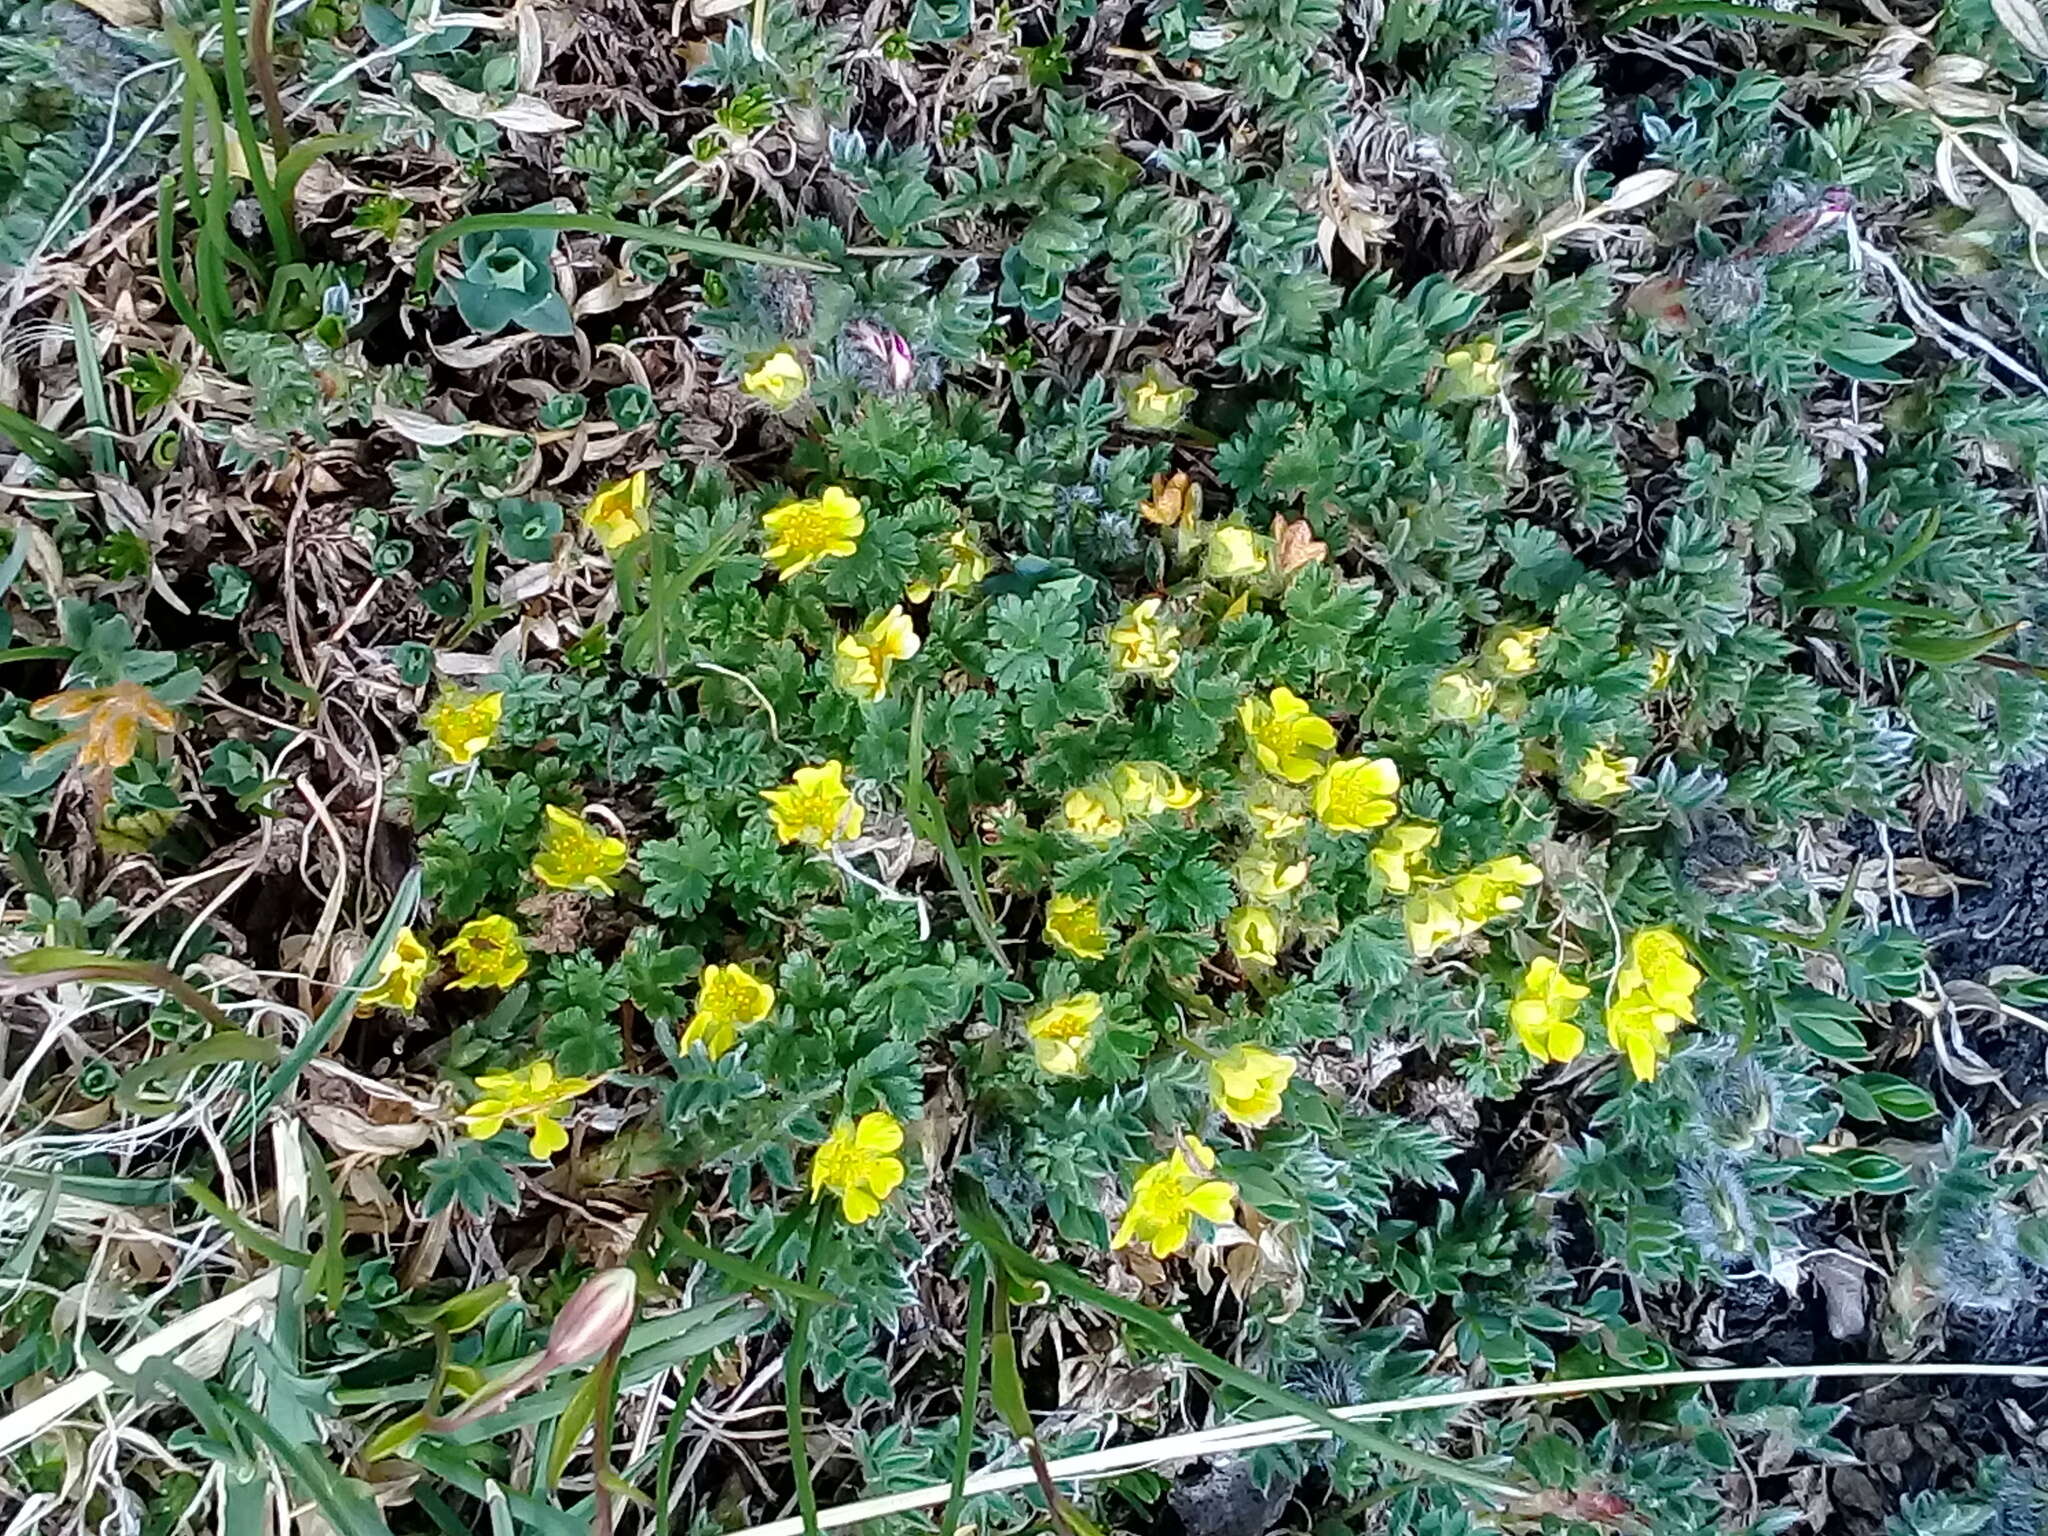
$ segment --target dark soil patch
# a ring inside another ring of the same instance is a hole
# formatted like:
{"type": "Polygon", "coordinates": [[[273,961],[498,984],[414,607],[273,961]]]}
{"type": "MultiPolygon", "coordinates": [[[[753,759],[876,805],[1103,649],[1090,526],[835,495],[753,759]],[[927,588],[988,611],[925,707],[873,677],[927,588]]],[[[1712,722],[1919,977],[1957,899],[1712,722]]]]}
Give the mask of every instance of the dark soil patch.
{"type": "Polygon", "coordinates": [[[1917,903],[1916,920],[1928,942],[1935,969],[1946,979],[1981,979],[1996,966],[2021,966],[2048,974],[2048,766],[2007,772],[2000,784],[2007,801],[1949,827],[1929,828],[1920,840],[1920,851],[1962,878],[1985,883],[1961,887],[1954,897],[1935,898],[1917,903]]]}

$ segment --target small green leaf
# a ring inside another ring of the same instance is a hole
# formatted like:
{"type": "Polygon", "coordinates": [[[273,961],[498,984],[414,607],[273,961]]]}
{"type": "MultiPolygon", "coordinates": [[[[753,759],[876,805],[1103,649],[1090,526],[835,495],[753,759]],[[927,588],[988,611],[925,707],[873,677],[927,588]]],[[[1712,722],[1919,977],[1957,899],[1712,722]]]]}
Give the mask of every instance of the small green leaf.
{"type": "Polygon", "coordinates": [[[1932,1095],[1925,1089],[1899,1076],[1880,1072],[1866,1072],[1842,1079],[1838,1086],[1847,1112],[1858,1120],[1877,1121],[1886,1117],[1911,1122],[1923,1121],[1937,1116],[1938,1108],[1932,1095]]]}

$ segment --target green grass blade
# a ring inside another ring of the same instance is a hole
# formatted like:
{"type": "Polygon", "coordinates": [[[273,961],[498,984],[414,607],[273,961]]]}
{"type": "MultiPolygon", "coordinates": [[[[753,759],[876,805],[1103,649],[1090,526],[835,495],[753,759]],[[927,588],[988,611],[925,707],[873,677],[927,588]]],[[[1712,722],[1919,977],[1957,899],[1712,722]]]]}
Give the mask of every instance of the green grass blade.
{"type": "Polygon", "coordinates": [[[788,1279],[750,1260],[711,1248],[687,1232],[678,1230],[669,1234],[669,1241],[675,1249],[752,1291],[781,1297],[792,1302],[806,1302],[813,1305],[834,1306],[844,1305],[843,1300],[816,1286],[800,1281],[788,1279]]]}
{"type": "Polygon", "coordinates": [[[14,407],[0,404],[0,437],[51,474],[63,479],[84,480],[90,473],[89,461],[63,438],[14,407]]]}
{"type": "Polygon", "coordinates": [[[397,941],[399,931],[409,923],[419,896],[421,873],[416,868],[404,878],[383,921],[354,970],[291,1051],[230,1123],[226,1140],[230,1147],[238,1146],[252,1135],[264,1116],[288,1092],[308,1063],[320,1053],[352,1014],[355,1003],[397,941]]]}
{"type": "Polygon", "coordinates": [[[92,465],[97,473],[112,476],[119,471],[119,458],[110,435],[113,429],[97,347],[82,296],[75,290],[67,294],[67,315],[71,328],[81,390],[81,398],[88,425],[94,429],[89,445],[92,465]]]}
{"type": "Polygon", "coordinates": [[[959,1529],[965,1488],[972,1452],[985,1349],[984,1330],[990,1303],[991,1286],[987,1266],[978,1259],[970,1261],[968,1313],[964,1343],[965,1362],[961,1396],[960,1423],[956,1438],[951,1487],[939,1529],[945,1534],[959,1529]]]}

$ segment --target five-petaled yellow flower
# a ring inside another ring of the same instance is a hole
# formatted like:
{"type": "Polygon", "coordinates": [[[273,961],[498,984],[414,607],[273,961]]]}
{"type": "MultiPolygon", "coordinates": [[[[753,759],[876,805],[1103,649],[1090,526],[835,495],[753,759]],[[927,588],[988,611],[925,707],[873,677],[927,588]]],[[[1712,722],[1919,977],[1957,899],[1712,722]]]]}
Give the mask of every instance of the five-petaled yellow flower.
{"type": "Polygon", "coordinates": [[[533,875],[551,889],[580,891],[602,895],[613,895],[612,879],[625,867],[628,855],[627,845],[581,817],[552,804],[545,810],[545,824],[539,849],[532,864],[533,875]]]}
{"type": "Polygon", "coordinates": [[[896,1154],[906,1140],[902,1125],[887,1112],[873,1110],[856,1121],[841,1121],[812,1157],[812,1191],[814,1201],[829,1191],[839,1196],[843,1218],[853,1225],[861,1225],[879,1213],[885,1200],[903,1181],[906,1166],[896,1154]]]}
{"type": "Polygon", "coordinates": [[[1098,993],[1082,992],[1043,1004],[1026,1017],[1024,1027],[1039,1067],[1050,1075],[1075,1076],[1083,1072],[1104,1010],[1098,993]]]}
{"type": "Polygon", "coordinates": [[[1450,399],[1475,399],[1496,395],[1506,381],[1507,363],[1493,339],[1481,339],[1467,346],[1457,348],[1447,353],[1444,362],[1444,375],[1439,382],[1439,394],[1450,399]]]}
{"type": "Polygon", "coordinates": [[[416,1009],[421,989],[432,965],[430,953],[408,926],[399,930],[394,946],[383,957],[375,978],[360,994],[356,1006],[357,1014],[367,1013],[379,1007],[389,1007],[408,1014],[416,1009]]]}
{"type": "Polygon", "coordinates": [[[1405,895],[1410,892],[1418,876],[1427,874],[1429,868],[1428,853],[1438,842],[1439,828],[1434,822],[1423,820],[1401,820],[1386,828],[1379,837],[1369,860],[1391,894],[1405,895]]]}
{"type": "Polygon", "coordinates": [[[568,1135],[559,1118],[562,1108],[597,1085],[597,1079],[557,1076],[551,1062],[543,1058],[513,1072],[480,1075],[475,1082],[483,1094],[462,1116],[470,1137],[482,1140],[496,1136],[508,1123],[529,1130],[529,1154],[545,1161],[568,1145],[568,1135]]]}
{"type": "Polygon", "coordinates": [[[447,985],[452,989],[509,988],[526,972],[529,963],[515,922],[503,914],[492,914],[467,921],[440,953],[454,963],[458,977],[447,985]]]}
{"type": "Polygon", "coordinates": [[[1490,860],[1456,877],[1451,883],[1450,889],[1462,916],[1476,927],[1499,916],[1521,910],[1526,903],[1522,891],[1540,884],[1543,874],[1537,865],[1517,855],[1504,855],[1490,860]]]}
{"type": "Polygon", "coordinates": [[[886,696],[889,677],[895,662],[915,657],[922,643],[907,612],[900,605],[873,617],[854,634],[840,637],[834,659],[834,683],[844,691],[867,702],[878,702],[886,696]]]}
{"type": "Polygon", "coordinates": [[[1204,563],[1204,572],[1209,578],[1228,580],[1247,579],[1266,571],[1268,562],[1260,537],[1250,529],[1239,525],[1225,525],[1215,529],[1210,537],[1204,563]]]}
{"type": "Polygon", "coordinates": [[[1682,1023],[1695,1022],[1693,998],[1703,974],[1690,961],[1683,938],[1666,926],[1639,931],[1630,937],[1627,957],[1617,972],[1604,1016],[1611,1046],[1626,1056],[1635,1078],[1646,1081],[1654,1077],[1662,1057],[1670,1051],[1670,1040],[1682,1023]]]}
{"type": "Polygon", "coordinates": [[[764,515],[763,522],[772,539],[764,554],[785,580],[827,557],[847,558],[856,553],[865,525],[861,501],[840,487],[828,486],[815,498],[793,500],[764,515]]]}
{"type": "Polygon", "coordinates": [[[1522,975],[1510,1006],[1510,1020],[1522,1045],[1539,1061],[1564,1063],[1575,1059],[1583,1048],[1585,1036],[1575,1019],[1582,1001],[1589,996],[1589,988],[1576,981],[1549,956],[1532,958],[1522,975]]]}
{"type": "Polygon", "coordinates": [[[1069,791],[1062,800],[1062,813],[1070,833],[1085,842],[1105,843],[1120,835],[1125,829],[1123,809],[1116,796],[1106,786],[1088,785],[1069,791]]]}
{"type": "Polygon", "coordinates": [[[1246,813],[1261,839],[1267,841],[1279,841],[1303,830],[1308,824],[1308,818],[1299,804],[1271,793],[1263,793],[1246,803],[1246,813]]]}
{"type": "Polygon", "coordinates": [[[1271,907],[1247,904],[1235,908],[1225,920],[1225,937],[1242,967],[1269,968],[1276,964],[1284,934],[1278,915],[1271,907]]]}
{"type": "Polygon", "coordinates": [[[67,690],[36,700],[29,712],[38,721],[83,722],[37,750],[38,757],[76,746],[78,766],[88,770],[109,772],[132,761],[146,733],[170,734],[176,727],[176,715],[145,687],[124,679],[106,687],[67,690]]]}
{"type": "Polygon", "coordinates": [[[1304,885],[1308,879],[1310,864],[1306,856],[1286,864],[1269,852],[1246,852],[1235,866],[1235,876],[1242,891],[1251,902],[1262,905],[1282,904],[1304,885]]]}
{"type": "Polygon", "coordinates": [[[792,348],[784,345],[768,353],[753,367],[741,373],[740,387],[745,393],[766,403],[779,410],[789,408],[806,393],[809,381],[804,365],[792,348]]]}
{"type": "Polygon", "coordinates": [[[950,561],[938,584],[938,591],[958,595],[971,594],[989,574],[991,567],[990,558],[980,548],[971,534],[962,528],[947,535],[946,548],[950,561]]]}
{"type": "Polygon", "coordinates": [[[1524,676],[1536,670],[1540,664],[1540,647],[1552,632],[1548,626],[1524,626],[1502,625],[1496,627],[1482,647],[1482,657],[1489,669],[1499,676],[1510,677],[1524,676]]]}
{"type": "Polygon", "coordinates": [[[1430,706],[1433,717],[1445,721],[1469,723],[1483,718],[1491,707],[1494,699],[1494,684],[1477,677],[1470,671],[1461,668],[1448,671],[1437,679],[1430,692],[1430,706]]]}
{"type": "Polygon", "coordinates": [[[1444,947],[1465,937],[1479,926],[1464,917],[1452,892],[1448,887],[1432,887],[1410,894],[1403,906],[1403,923],[1412,952],[1419,958],[1428,958],[1444,947]]]}
{"type": "Polygon", "coordinates": [[[1234,1124],[1253,1129],[1263,1128],[1279,1116],[1285,1089],[1296,1072],[1295,1060],[1255,1045],[1239,1044],[1211,1059],[1209,1066],[1209,1088],[1212,1104],[1234,1124]]]}
{"type": "Polygon", "coordinates": [[[1324,755],[1336,746],[1335,727],[1314,713],[1309,704],[1286,686],[1276,686],[1263,701],[1255,697],[1242,700],[1238,709],[1239,721],[1263,770],[1290,783],[1304,783],[1322,770],[1324,755]]]}
{"type": "Polygon", "coordinates": [[[1193,1218],[1199,1216],[1215,1224],[1230,1220],[1237,1191],[1233,1184],[1210,1176],[1216,1161],[1213,1151],[1192,1137],[1182,1137],[1167,1160],[1145,1167],[1135,1179],[1128,1207],[1112,1243],[1122,1249],[1135,1241],[1145,1244],[1156,1258],[1166,1259],[1184,1247],[1193,1229],[1193,1218]]]}
{"type": "Polygon", "coordinates": [[[502,718],[504,694],[498,691],[478,692],[451,687],[443,689],[423,718],[423,723],[431,739],[451,763],[468,764],[491,745],[502,718]]]}
{"type": "Polygon", "coordinates": [[[739,965],[709,964],[702,971],[695,1008],[680,1040],[683,1050],[702,1042],[710,1059],[717,1060],[734,1046],[742,1029],[766,1019],[775,1002],[775,990],[739,965]]]}
{"type": "Polygon", "coordinates": [[[1164,369],[1155,364],[1146,369],[1127,388],[1124,401],[1126,420],[1131,426],[1143,430],[1166,431],[1178,426],[1196,396],[1195,387],[1187,385],[1178,385],[1164,369]]]}
{"type": "Polygon", "coordinates": [[[1398,769],[1391,759],[1356,757],[1334,761],[1315,784],[1312,801],[1317,819],[1329,830],[1341,832],[1367,831],[1393,820],[1397,806],[1393,798],[1401,785],[1398,769]]]}
{"type": "Polygon", "coordinates": [[[1155,815],[1165,811],[1190,809],[1201,801],[1202,795],[1200,789],[1186,784],[1177,773],[1161,764],[1148,762],[1127,762],[1118,765],[1111,775],[1111,786],[1126,815],[1139,816],[1155,815]]]}
{"type": "Polygon", "coordinates": [[[1162,681],[1171,677],[1180,664],[1179,628],[1162,618],[1164,600],[1156,597],[1143,600],[1126,612],[1109,634],[1114,669],[1121,674],[1151,677],[1162,681]]]}
{"type": "Polygon", "coordinates": [[[1589,750],[1565,783],[1565,790],[1575,798],[1590,804],[1600,804],[1617,799],[1629,792],[1631,778],[1638,768],[1638,758],[1610,753],[1599,746],[1589,750]]]}
{"type": "Polygon", "coordinates": [[[1098,900],[1067,894],[1056,894],[1049,901],[1044,922],[1045,937],[1057,948],[1080,959],[1099,960],[1107,955],[1110,935],[1103,925],[1098,900]]]}
{"type": "Polygon", "coordinates": [[[844,781],[842,763],[835,759],[819,765],[797,768],[788,784],[762,793],[762,798],[768,802],[772,821],[780,842],[802,842],[822,849],[859,836],[864,824],[864,811],[844,781]]]}
{"type": "Polygon", "coordinates": [[[649,525],[645,516],[650,498],[648,475],[643,469],[622,480],[605,485],[592,498],[583,511],[583,521],[608,553],[615,553],[645,534],[649,525]]]}

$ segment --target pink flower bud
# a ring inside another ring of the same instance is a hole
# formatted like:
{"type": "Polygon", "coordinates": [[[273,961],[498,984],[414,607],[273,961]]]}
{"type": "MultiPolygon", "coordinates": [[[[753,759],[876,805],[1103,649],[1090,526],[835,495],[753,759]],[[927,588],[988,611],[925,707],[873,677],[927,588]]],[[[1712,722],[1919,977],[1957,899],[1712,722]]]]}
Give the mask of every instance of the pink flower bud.
{"type": "Polygon", "coordinates": [[[550,1369],[596,1359],[620,1341],[632,1324],[636,1310],[636,1280],[630,1269],[616,1268],[599,1272],[584,1282],[562,1308],[552,1326],[543,1362],[550,1369]]]}
{"type": "Polygon", "coordinates": [[[916,362],[915,355],[906,339],[896,332],[871,321],[859,320],[846,326],[845,339],[867,357],[879,373],[879,379],[888,389],[900,393],[909,387],[915,375],[916,362]]]}

